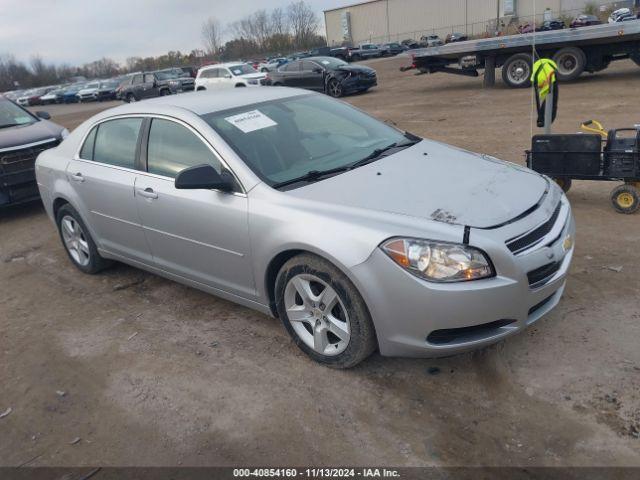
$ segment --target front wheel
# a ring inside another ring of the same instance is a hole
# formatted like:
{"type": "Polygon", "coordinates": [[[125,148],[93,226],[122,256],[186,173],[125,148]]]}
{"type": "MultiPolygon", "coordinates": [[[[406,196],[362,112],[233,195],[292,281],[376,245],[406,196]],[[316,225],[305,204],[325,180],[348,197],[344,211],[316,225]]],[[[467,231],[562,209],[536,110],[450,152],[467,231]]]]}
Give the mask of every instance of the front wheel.
{"type": "Polygon", "coordinates": [[[131,93],[130,93],[126,95],[125,99],[127,103],[134,103],[136,100],[135,96],[131,93]]]}
{"type": "Polygon", "coordinates": [[[351,368],[367,358],[376,349],[376,336],[369,312],[363,299],[351,281],[337,268],[322,258],[309,254],[303,254],[292,258],[282,267],[276,280],[275,296],[278,314],[287,330],[299,348],[315,361],[334,368],[351,368]]]}
{"type": "Polygon", "coordinates": [[[338,98],[342,96],[343,94],[343,89],[342,85],[336,78],[329,80],[329,81],[326,88],[327,92],[331,97],[338,98]]]}
{"type": "Polygon", "coordinates": [[[85,273],[94,274],[102,270],[110,265],[110,261],[100,256],[95,243],[90,235],[86,226],[75,209],[68,204],[61,207],[56,214],[56,221],[62,242],[69,257],[77,268],[85,273]]]}
{"type": "Polygon", "coordinates": [[[532,59],[531,55],[524,53],[520,53],[512,56],[506,61],[502,68],[502,77],[505,84],[512,88],[526,88],[531,86],[532,64],[532,59]]]}

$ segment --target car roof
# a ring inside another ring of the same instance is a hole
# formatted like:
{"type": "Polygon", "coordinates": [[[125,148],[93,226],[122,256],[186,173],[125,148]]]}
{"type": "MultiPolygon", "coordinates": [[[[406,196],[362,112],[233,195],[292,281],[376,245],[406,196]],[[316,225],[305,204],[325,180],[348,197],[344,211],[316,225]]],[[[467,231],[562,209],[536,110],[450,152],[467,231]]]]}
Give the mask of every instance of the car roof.
{"type": "Polygon", "coordinates": [[[249,88],[222,90],[210,90],[184,93],[177,95],[169,95],[123,105],[105,111],[106,117],[129,114],[168,114],[167,110],[178,109],[186,110],[198,115],[202,115],[279,99],[292,98],[297,96],[313,94],[306,90],[283,87],[260,87],[258,88],[249,88]]]}
{"type": "Polygon", "coordinates": [[[210,65],[205,66],[200,69],[201,70],[206,70],[214,68],[235,66],[249,64],[246,62],[239,61],[235,62],[231,62],[221,63],[210,65]]]}

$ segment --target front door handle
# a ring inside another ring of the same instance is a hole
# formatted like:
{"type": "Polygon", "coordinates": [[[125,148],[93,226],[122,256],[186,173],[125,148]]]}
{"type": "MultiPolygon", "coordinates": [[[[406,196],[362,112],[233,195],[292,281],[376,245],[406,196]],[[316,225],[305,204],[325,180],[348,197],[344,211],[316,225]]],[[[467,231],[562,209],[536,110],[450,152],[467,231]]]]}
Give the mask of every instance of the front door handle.
{"type": "Polygon", "coordinates": [[[153,188],[148,187],[144,189],[139,189],[138,192],[141,196],[150,199],[156,199],[158,198],[158,194],[154,192],[153,188]]]}
{"type": "Polygon", "coordinates": [[[76,173],[71,175],[71,178],[75,181],[80,182],[84,182],[85,179],[84,179],[83,175],[79,172],[76,173]]]}

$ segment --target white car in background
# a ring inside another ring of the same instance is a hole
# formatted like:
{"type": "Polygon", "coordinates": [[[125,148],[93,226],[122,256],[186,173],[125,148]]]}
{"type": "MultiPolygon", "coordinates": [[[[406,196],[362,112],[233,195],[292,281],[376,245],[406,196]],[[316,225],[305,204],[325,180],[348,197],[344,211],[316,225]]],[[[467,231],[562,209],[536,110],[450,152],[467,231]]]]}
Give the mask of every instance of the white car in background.
{"type": "Polygon", "coordinates": [[[232,63],[216,64],[199,69],[195,82],[195,87],[197,91],[208,90],[212,90],[225,88],[263,86],[266,79],[266,74],[258,72],[249,64],[236,62],[232,63]]]}
{"type": "Polygon", "coordinates": [[[100,87],[100,82],[98,81],[89,83],[82,89],[76,94],[76,96],[80,102],[87,101],[92,101],[96,100],[98,95],[98,91],[100,87]]]}

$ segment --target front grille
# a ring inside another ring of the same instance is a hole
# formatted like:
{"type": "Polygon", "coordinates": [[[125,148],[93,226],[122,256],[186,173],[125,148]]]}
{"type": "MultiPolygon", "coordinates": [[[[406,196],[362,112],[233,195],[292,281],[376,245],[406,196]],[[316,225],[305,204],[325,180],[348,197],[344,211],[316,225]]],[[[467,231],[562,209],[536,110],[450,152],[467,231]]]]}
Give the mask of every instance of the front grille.
{"type": "Polygon", "coordinates": [[[542,224],[530,232],[521,236],[512,238],[512,239],[506,241],[506,246],[512,253],[517,254],[530,248],[541,242],[544,237],[551,231],[557,220],[561,209],[561,202],[559,202],[555,210],[550,218],[542,224]]]}
{"type": "Polygon", "coordinates": [[[40,153],[45,150],[56,146],[60,142],[56,140],[28,148],[6,152],[0,152],[0,173],[5,175],[10,174],[33,170],[35,166],[35,160],[40,153]]]}
{"type": "Polygon", "coordinates": [[[545,284],[557,273],[561,266],[561,262],[553,262],[538,268],[527,273],[528,280],[530,288],[537,288],[542,286],[545,284]]]}

